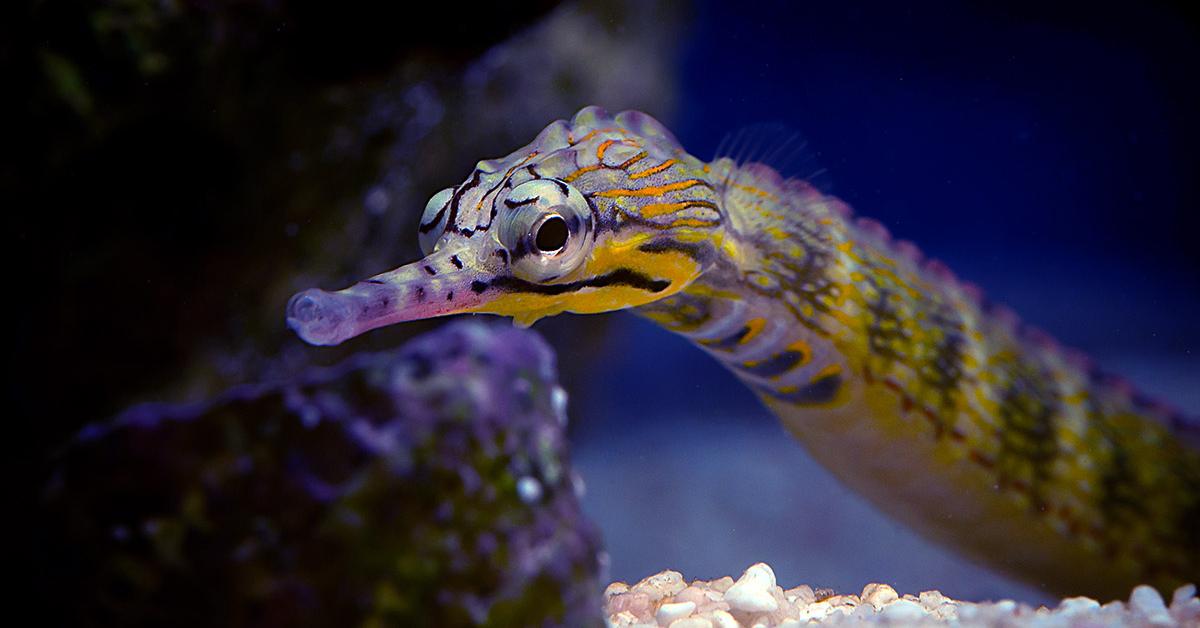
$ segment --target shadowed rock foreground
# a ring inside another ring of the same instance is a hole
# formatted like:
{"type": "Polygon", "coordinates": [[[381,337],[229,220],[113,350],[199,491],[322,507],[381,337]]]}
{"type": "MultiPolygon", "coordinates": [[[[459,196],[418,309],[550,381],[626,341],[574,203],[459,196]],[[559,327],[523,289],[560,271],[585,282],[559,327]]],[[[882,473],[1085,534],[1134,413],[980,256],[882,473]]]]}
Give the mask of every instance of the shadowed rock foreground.
{"type": "Polygon", "coordinates": [[[87,428],[63,454],[45,493],[40,543],[45,567],[39,585],[71,604],[58,610],[64,623],[106,625],[431,625],[584,625],[599,621],[599,535],[578,509],[579,479],[572,473],[564,437],[566,396],[557,385],[552,353],[537,335],[508,326],[461,322],[415,340],[398,353],[366,354],[285,384],[240,387],[211,402],[190,406],[140,406],[106,424],[87,428]]]}

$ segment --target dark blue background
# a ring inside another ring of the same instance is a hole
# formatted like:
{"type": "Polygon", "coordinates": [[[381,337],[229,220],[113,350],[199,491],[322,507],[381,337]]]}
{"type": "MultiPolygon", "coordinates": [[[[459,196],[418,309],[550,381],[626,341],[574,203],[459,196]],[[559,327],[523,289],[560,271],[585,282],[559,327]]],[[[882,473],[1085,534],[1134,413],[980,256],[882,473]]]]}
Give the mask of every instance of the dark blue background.
{"type": "MultiPolygon", "coordinates": [[[[1103,367],[1125,374],[1147,391],[1200,416],[1200,260],[1197,213],[1197,28],[1169,4],[1149,4],[1109,9],[1087,4],[998,3],[987,9],[954,3],[707,3],[700,4],[684,47],[679,108],[671,126],[688,151],[707,159],[728,132],[759,122],[780,122],[806,136],[811,159],[827,170],[828,190],[935,257],[1067,344],[1090,352],[1103,367]]],[[[561,360],[586,360],[596,365],[572,408],[579,456],[593,488],[587,503],[607,531],[615,578],[635,579],[670,566],[696,577],[735,573],[757,559],[775,564],[781,583],[811,582],[853,591],[871,578],[912,590],[934,586],[959,596],[1039,598],[1037,592],[991,576],[925,543],[872,513],[810,462],[734,378],[683,340],[628,315],[620,315],[608,352],[598,358],[559,347],[561,360]]]]}

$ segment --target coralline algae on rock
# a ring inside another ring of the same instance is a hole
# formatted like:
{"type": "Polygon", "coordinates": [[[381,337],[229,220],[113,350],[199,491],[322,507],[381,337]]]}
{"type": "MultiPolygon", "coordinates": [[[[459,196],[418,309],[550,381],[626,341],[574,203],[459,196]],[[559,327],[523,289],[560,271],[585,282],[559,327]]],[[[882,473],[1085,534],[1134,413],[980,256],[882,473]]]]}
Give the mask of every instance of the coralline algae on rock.
{"type": "Polygon", "coordinates": [[[870,583],[858,594],[838,595],[804,585],[786,590],[776,584],[774,570],[760,562],[748,568],[736,582],[729,576],[711,581],[694,580],[689,585],[678,571],[665,571],[648,577],[632,586],[622,582],[610,584],[605,591],[605,613],[609,627],[732,628],[792,628],[807,624],[919,626],[950,624],[961,626],[1033,626],[1051,628],[1090,628],[1136,626],[1200,626],[1200,603],[1193,585],[1178,588],[1168,606],[1156,590],[1143,584],[1133,591],[1127,603],[1118,601],[1102,604],[1088,598],[1066,598],[1055,608],[1033,607],[1010,600],[976,603],[954,600],[937,591],[900,595],[888,584],[870,583]]]}
{"type": "Polygon", "coordinates": [[[324,625],[586,625],[600,622],[599,536],[580,511],[564,436],[564,395],[556,383],[552,352],[534,332],[462,321],[415,340],[397,354],[364,355],[285,384],[241,387],[203,406],[139,406],[106,425],[85,430],[65,452],[45,492],[42,584],[63,601],[64,621],[71,624],[324,625]]]}

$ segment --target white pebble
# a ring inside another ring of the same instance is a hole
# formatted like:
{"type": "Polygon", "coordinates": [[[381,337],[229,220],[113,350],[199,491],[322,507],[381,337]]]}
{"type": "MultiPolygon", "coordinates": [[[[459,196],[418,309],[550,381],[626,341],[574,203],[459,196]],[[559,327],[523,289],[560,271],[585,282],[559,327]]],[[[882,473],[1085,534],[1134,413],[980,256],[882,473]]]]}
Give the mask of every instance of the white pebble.
{"type": "Polygon", "coordinates": [[[642,628],[650,625],[640,622],[636,615],[628,611],[622,611],[615,616],[606,620],[609,627],[633,628],[642,628]]]}
{"type": "Polygon", "coordinates": [[[1003,599],[992,604],[991,608],[994,613],[1010,615],[1016,612],[1018,605],[1014,600],[1008,599],[1003,599]]]}
{"type": "Polygon", "coordinates": [[[1173,604],[1171,609],[1172,617],[1182,625],[1200,625],[1200,599],[1193,597],[1184,601],[1173,604]]]}
{"type": "Polygon", "coordinates": [[[890,586],[886,584],[870,583],[864,587],[860,596],[863,603],[872,604],[877,610],[886,605],[899,599],[897,592],[890,586]]]}
{"type": "Polygon", "coordinates": [[[629,591],[629,585],[623,582],[612,582],[607,586],[604,592],[604,596],[607,598],[615,595],[625,593],[629,591]]]}
{"type": "Polygon", "coordinates": [[[690,618],[679,619],[669,624],[669,628],[713,628],[713,624],[709,619],[702,617],[688,617],[690,618]]]}
{"type": "Polygon", "coordinates": [[[729,589],[735,582],[731,576],[724,576],[709,583],[709,587],[712,589],[723,593],[729,589]]]}
{"type": "Polygon", "coordinates": [[[1197,589],[1195,584],[1188,584],[1178,588],[1173,592],[1172,601],[1172,606],[1186,603],[1196,595],[1197,589]]]}
{"type": "Polygon", "coordinates": [[[941,606],[947,599],[940,591],[934,590],[921,592],[919,598],[920,604],[928,610],[933,610],[941,606]]]}
{"type": "Polygon", "coordinates": [[[880,613],[881,617],[893,622],[905,623],[918,621],[927,615],[925,609],[919,604],[910,600],[898,599],[886,605],[880,613]]]}
{"type": "Polygon", "coordinates": [[[693,613],[696,608],[696,603],[689,601],[684,602],[665,603],[660,606],[656,613],[656,619],[660,625],[668,625],[677,620],[687,617],[693,613]]]}
{"type": "Polygon", "coordinates": [[[822,601],[810,604],[803,608],[800,613],[798,619],[802,621],[820,621],[829,615],[834,608],[826,602],[822,601]]]}
{"type": "Polygon", "coordinates": [[[874,616],[877,612],[873,606],[869,604],[863,604],[854,608],[850,615],[851,618],[862,620],[866,620],[874,616]]]}
{"type": "Polygon", "coordinates": [[[939,606],[935,611],[935,614],[940,618],[947,620],[957,619],[958,615],[958,604],[954,602],[948,601],[939,606]]]}
{"type": "Polygon", "coordinates": [[[746,570],[736,583],[725,592],[725,600],[733,609],[746,612],[772,612],[778,609],[778,603],[771,594],[771,589],[776,586],[775,575],[769,566],[764,563],[757,563],[746,570]]]}
{"type": "Polygon", "coordinates": [[[633,586],[631,590],[646,593],[653,602],[668,596],[677,594],[686,588],[681,572],[668,570],[648,577],[633,586]]]}
{"type": "Polygon", "coordinates": [[[787,600],[794,603],[799,600],[805,604],[815,602],[815,595],[813,589],[807,585],[801,585],[785,591],[785,595],[787,600]]]}
{"type": "Polygon", "coordinates": [[[1067,616],[1083,613],[1091,612],[1100,608],[1100,603],[1093,599],[1081,596],[1063,599],[1056,610],[1057,613],[1067,616]]]}
{"type": "Polygon", "coordinates": [[[958,619],[964,622],[970,622],[978,618],[981,613],[979,604],[967,602],[960,602],[958,605],[958,619]]]}
{"type": "Polygon", "coordinates": [[[740,628],[740,625],[734,617],[729,612],[722,610],[715,610],[710,615],[710,616],[715,628],[740,628]]]}
{"type": "Polygon", "coordinates": [[[1139,585],[1133,591],[1130,597],[1129,604],[1132,611],[1143,616],[1146,621],[1154,625],[1165,625],[1171,623],[1171,618],[1163,599],[1156,589],[1147,585],[1139,585]]]}
{"type": "Polygon", "coordinates": [[[858,597],[853,595],[835,595],[824,600],[826,602],[835,608],[843,608],[848,611],[859,605],[858,597]]]}

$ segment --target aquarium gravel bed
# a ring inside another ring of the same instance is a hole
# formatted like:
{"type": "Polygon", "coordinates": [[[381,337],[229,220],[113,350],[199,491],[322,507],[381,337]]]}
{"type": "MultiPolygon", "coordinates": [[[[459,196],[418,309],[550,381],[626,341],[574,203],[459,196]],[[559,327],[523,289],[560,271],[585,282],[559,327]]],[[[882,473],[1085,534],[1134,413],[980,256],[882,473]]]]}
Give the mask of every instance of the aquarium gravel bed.
{"type": "Polygon", "coordinates": [[[680,572],[668,570],[646,578],[633,585],[622,582],[611,583],[604,592],[604,609],[609,627],[659,626],[690,628],[789,627],[816,623],[843,625],[877,624],[903,626],[946,624],[965,626],[1035,626],[1058,627],[1148,626],[1200,626],[1200,604],[1194,584],[1175,589],[1169,605],[1155,589],[1145,585],[1134,588],[1128,600],[1103,603],[1083,596],[1063,599],[1055,608],[1036,607],[1010,600],[971,602],[952,599],[935,590],[903,595],[887,584],[869,583],[857,594],[841,594],[804,585],[784,590],[777,582],[772,568],[763,562],[747,568],[738,579],[727,576],[715,580],[686,582],[680,572]]]}

